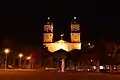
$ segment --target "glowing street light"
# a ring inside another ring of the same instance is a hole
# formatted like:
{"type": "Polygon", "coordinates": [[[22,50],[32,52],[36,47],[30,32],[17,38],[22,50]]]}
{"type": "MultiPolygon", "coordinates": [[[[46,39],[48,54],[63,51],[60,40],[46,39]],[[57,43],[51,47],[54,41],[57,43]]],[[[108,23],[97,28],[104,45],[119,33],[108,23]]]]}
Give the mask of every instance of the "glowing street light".
{"type": "Polygon", "coordinates": [[[29,61],[31,58],[29,55],[26,59],[28,60],[28,67],[29,69],[30,65],[29,61]]]}
{"type": "Polygon", "coordinates": [[[10,51],[9,49],[5,49],[4,51],[7,55],[10,51]]]}
{"type": "Polygon", "coordinates": [[[6,49],[4,50],[5,54],[5,69],[7,69],[7,54],[11,51],[8,49],[6,49]]]}
{"type": "Polygon", "coordinates": [[[23,58],[23,54],[19,54],[20,59],[22,56],[23,58]]]}
{"type": "Polygon", "coordinates": [[[30,60],[32,58],[29,56],[25,59],[30,60]]]}
{"type": "Polygon", "coordinates": [[[20,59],[19,64],[20,68],[21,66],[21,59],[23,56],[22,52],[21,54],[19,54],[20,59]]]}

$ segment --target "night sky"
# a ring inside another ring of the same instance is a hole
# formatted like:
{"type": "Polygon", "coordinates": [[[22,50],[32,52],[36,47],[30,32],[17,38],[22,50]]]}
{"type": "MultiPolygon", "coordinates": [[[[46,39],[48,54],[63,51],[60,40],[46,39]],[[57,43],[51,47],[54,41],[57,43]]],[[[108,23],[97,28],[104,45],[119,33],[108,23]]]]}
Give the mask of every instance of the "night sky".
{"type": "Polygon", "coordinates": [[[55,40],[59,40],[60,38],[59,34],[63,33],[65,34],[64,39],[68,41],[69,41],[69,38],[66,36],[69,36],[69,32],[68,29],[70,29],[70,23],[74,15],[75,16],[76,16],[78,21],[81,25],[81,31],[82,35],[81,39],[83,42],[86,41],[99,41],[103,39],[112,40],[120,40],[119,35],[120,34],[118,24],[120,20],[119,21],[120,16],[119,13],[119,9],[117,9],[117,4],[111,3],[110,4],[106,2],[106,3],[101,2],[87,1],[89,2],[84,1],[76,2],[61,2],[55,1],[57,2],[44,1],[46,0],[42,1],[40,0],[40,1],[16,2],[17,1],[6,2],[8,3],[4,2],[0,5],[0,30],[0,41],[2,42],[6,40],[7,41],[14,44],[15,45],[22,44],[29,45],[27,44],[38,46],[42,43],[42,38],[43,24],[47,19],[47,18],[49,15],[54,23],[55,30],[55,40]]]}

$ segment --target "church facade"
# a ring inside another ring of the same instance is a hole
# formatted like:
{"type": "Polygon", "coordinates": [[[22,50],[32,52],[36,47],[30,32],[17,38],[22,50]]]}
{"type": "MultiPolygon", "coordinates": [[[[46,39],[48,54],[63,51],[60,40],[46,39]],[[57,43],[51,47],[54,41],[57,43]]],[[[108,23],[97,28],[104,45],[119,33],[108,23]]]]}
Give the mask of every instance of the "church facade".
{"type": "Polygon", "coordinates": [[[76,19],[76,18],[75,16],[72,22],[71,20],[71,26],[70,24],[71,30],[70,36],[71,40],[72,41],[68,42],[64,40],[63,40],[62,36],[63,38],[64,34],[61,35],[61,39],[59,41],[53,42],[53,35],[54,27],[52,21],[51,23],[49,16],[48,19],[49,20],[44,26],[43,41],[43,45],[44,45],[49,48],[47,49],[51,52],[54,52],[60,49],[62,49],[69,52],[70,51],[74,49],[79,49],[80,51],[81,47],[81,45],[80,34],[81,36],[80,31],[80,24],[75,21],[76,19]]]}

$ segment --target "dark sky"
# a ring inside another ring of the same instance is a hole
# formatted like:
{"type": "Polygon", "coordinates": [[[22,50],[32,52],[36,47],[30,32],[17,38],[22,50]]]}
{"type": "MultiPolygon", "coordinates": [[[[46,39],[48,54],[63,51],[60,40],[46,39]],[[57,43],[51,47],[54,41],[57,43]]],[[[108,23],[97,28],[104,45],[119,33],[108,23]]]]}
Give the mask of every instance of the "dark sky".
{"type": "Polygon", "coordinates": [[[43,24],[47,19],[48,16],[51,16],[53,21],[55,25],[55,33],[56,39],[57,41],[60,37],[58,36],[62,33],[66,33],[65,34],[65,40],[69,41],[69,38],[67,37],[66,36],[69,36],[69,32],[68,34],[67,32],[70,27],[70,22],[73,16],[76,16],[81,25],[82,38],[81,36],[82,41],[90,40],[94,41],[98,41],[102,39],[115,40],[119,40],[119,22],[120,21],[119,18],[120,18],[118,6],[112,2],[111,3],[105,2],[87,1],[89,2],[84,1],[76,2],[61,2],[55,1],[57,2],[48,1],[50,2],[43,0],[45,1],[39,0],[41,1],[27,1],[21,2],[17,1],[3,2],[0,6],[0,31],[0,40],[1,42],[5,40],[7,40],[15,44],[27,44],[38,45],[42,43],[42,34],[43,24]]]}

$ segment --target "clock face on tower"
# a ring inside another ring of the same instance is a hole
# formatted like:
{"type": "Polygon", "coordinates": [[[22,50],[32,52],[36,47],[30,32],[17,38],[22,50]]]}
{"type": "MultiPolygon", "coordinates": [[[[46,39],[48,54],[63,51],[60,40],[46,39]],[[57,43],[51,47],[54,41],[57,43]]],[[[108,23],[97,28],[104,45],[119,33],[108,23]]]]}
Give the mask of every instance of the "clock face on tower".
{"type": "Polygon", "coordinates": [[[51,33],[44,33],[44,42],[52,42],[53,38],[53,34],[51,33]]]}
{"type": "Polygon", "coordinates": [[[47,32],[53,32],[53,25],[50,25],[48,24],[44,26],[44,31],[47,32]]]}
{"type": "Polygon", "coordinates": [[[71,30],[72,32],[76,32],[80,31],[80,25],[78,24],[72,24],[71,26],[71,30]]]}
{"type": "Polygon", "coordinates": [[[71,33],[71,42],[80,42],[80,33],[71,33]]]}

